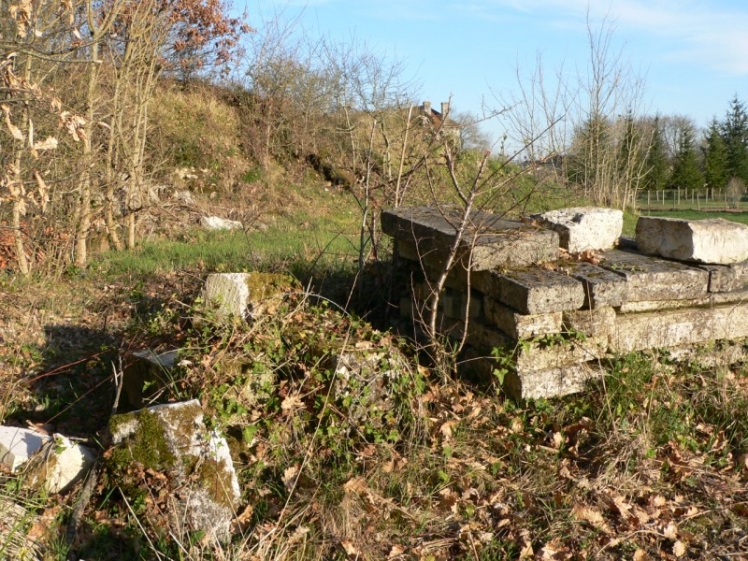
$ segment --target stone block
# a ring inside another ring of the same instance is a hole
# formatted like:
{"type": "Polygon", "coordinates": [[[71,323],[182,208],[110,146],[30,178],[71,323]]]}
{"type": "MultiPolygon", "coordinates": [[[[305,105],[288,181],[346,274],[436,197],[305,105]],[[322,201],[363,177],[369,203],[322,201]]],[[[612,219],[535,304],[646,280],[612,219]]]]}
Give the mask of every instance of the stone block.
{"type": "Polygon", "coordinates": [[[567,339],[560,337],[556,339],[551,336],[546,340],[535,341],[528,343],[520,343],[515,360],[517,372],[521,374],[532,371],[545,370],[564,367],[602,358],[606,354],[608,347],[608,339],[607,335],[578,339],[567,339]]]}
{"type": "Polygon", "coordinates": [[[572,253],[577,253],[588,250],[601,250],[613,248],[622,233],[623,221],[623,213],[619,210],[606,208],[588,207],[578,207],[550,211],[532,216],[542,224],[558,232],[560,239],[560,245],[572,253]]]}
{"type": "Polygon", "coordinates": [[[589,381],[601,378],[605,374],[604,370],[593,364],[583,363],[544,370],[520,373],[514,372],[509,372],[504,379],[503,390],[508,396],[514,399],[535,399],[548,398],[567,395],[583,391],[589,381]]]}
{"type": "Polygon", "coordinates": [[[701,298],[693,299],[656,301],[627,302],[622,304],[617,310],[621,313],[636,313],[663,310],[701,307],[704,308],[710,308],[726,304],[739,304],[748,302],[748,290],[740,290],[731,292],[711,293],[701,298]]]}
{"type": "Polygon", "coordinates": [[[636,228],[636,243],[642,253],[661,256],[673,259],[711,264],[731,264],[748,260],[748,225],[733,222],[719,218],[703,220],[688,220],[660,217],[639,217],[636,228]]]}
{"type": "MultiPolygon", "coordinates": [[[[453,293],[442,296],[441,301],[445,316],[452,319],[464,319],[468,306],[467,295],[458,293],[453,293]]],[[[480,317],[482,313],[482,297],[474,295],[470,297],[469,306],[469,312],[467,317],[471,319],[476,319],[480,317]]]]}
{"type": "Polygon", "coordinates": [[[273,313],[285,293],[299,290],[298,284],[290,275],[269,273],[253,272],[249,273],[219,273],[208,275],[200,297],[216,319],[225,320],[232,318],[239,320],[252,319],[264,313],[273,313]]]}
{"type": "Polygon", "coordinates": [[[607,337],[615,329],[616,315],[615,310],[611,307],[605,307],[592,309],[563,312],[563,325],[566,330],[571,332],[582,333],[590,337],[601,336],[607,337]]]}
{"type": "Polygon", "coordinates": [[[42,488],[51,493],[60,493],[68,490],[86,475],[95,462],[96,456],[92,451],[60,434],[55,434],[31,460],[26,471],[27,481],[32,488],[38,489],[42,488]]]}
{"type": "Polygon", "coordinates": [[[484,294],[494,298],[523,314],[541,314],[581,308],[585,300],[584,288],[581,282],[569,276],[545,269],[535,267],[522,270],[510,271],[503,274],[495,271],[486,271],[473,274],[473,286],[484,294]]]}
{"type": "Polygon", "coordinates": [[[709,279],[709,273],[705,270],[675,262],[645,256],[635,253],[626,252],[618,250],[611,250],[602,254],[603,260],[599,266],[622,276],[626,282],[626,301],[671,300],[698,298],[705,296],[707,292],[709,279]]]}
{"type": "Polygon", "coordinates": [[[564,263],[563,268],[571,276],[583,283],[585,295],[585,308],[607,307],[609,306],[616,307],[626,300],[627,290],[626,280],[619,274],[587,262],[576,262],[568,264],[564,263]]]}
{"type": "Polygon", "coordinates": [[[623,353],[648,349],[655,349],[697,344],[723,339],[736,339],[748,337],[748,303],[723,305],[710,308],[693,308],[634,314],[622,314],[617,317],[615,329],[610,338],[612,352],[623,353]]]}
{"type": "MultiPolygon", "coordinates": [[[[540,229],[522,222],[507,220],[493,214],[476,211],[470,217],[459,245],[458,256],[463,266],[475,271],[487,270],[499,267],[521,267],[558,259],[558,234],[554,231],[540,229]]],[[[461,220],[460,212],[455,210],[442,210],[431,207],[402,207],[381,212],[382,231],[398,240],[412,243],[416,250],[411,256],[428,256],[437,263],[443,262],[455,241],[461,220]]]]}
{"type": "Polygon", "coordinates": [[[168,495],[173,501],[170,506],[180,517],[179,522],[188,531],[205,533],[205,540],[226,543],[231,538],[230,525],[241,498],[241,493],[226,439],[205,428],[200,401],[192,400],[187,402],[166,404],[112,417],[109,422],[113,445],[111,453],[106,455],[107,466],[123,493],[143,492],[141,478],[132,476],[129,471],[134,461],[144,469],[165,475],[168,495]]]}
{"type": "Polygon", "coordinates": [[[9,470],[13,472],[27,461],[30,457],[41,449],[44,444],[50,440],[50,437],[25,428],[5,426],[0,426],[0,462],[9,470]]]}
{"type": "Polygon", "coordinates": [[[524,315],[502,304],[493,298],[484,296],[484,313],[488,323],[495,326],[515,340],[530,338],[560,332],[562,328],[562,312],[553,312],[544,314],[524,315]]]}
{"type": "Polygon", "coordinates": [[[716,293],[720,293],[741,290],[748,287],[748,261],[729,265],[701,265],[700,267],[709,272],[709,292],[716,293]]]}
{"type": "Polygon", "coordinates": [[[199,219],[199,223],[205,230],[239,230],[243,229],[243,225],[241,222],[222,218],[215,216],[204,216],[199,219]]]}

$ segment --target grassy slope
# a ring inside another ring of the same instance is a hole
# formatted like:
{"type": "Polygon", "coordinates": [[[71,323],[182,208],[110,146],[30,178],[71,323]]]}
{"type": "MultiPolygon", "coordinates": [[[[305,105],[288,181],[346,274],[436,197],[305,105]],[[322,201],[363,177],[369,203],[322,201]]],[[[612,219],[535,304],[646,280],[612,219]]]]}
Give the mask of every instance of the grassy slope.
{"type": "MultiPolygon", "coordinates": [[[[0,318],[5,421],[47,423],[63,433],[91,438],[104,426],[112,399],[111,362],[126,349],[185,345],[196,354],[170,398],[199,397],[222,429],[242,444],[238,464],[246,501],[237,539],[221,553],[230,559],[450,559],[567,559],[740,558],[745,549],[747,503],[748,383],[745,371],[674,365],[665,355],[627,356],[606,364],[611,376],[582,395],[520,404],[507,403],[490,388],[470,387],[450,378],[450,363],[424,369],[410,347],[332,309],[290,306],[262,324],[262,329],[190,331],[186,318],[206,271],[290,270],[342,303],[352,280],[357,211],[348,196],[301,175],[264,177],[245,162],[229,175],[218,199],[198,199],[205,211],[244,205],[236,189],[254,193],[263,205],[252,214],[263,227],[233,234],[209,234],[182,227],[176,237],[152,239],[133,253],[103,253],[86,273],[27,281],[2,277],[0,318]],[[373,385],[355,389],[330,374],[325,352],[331,341],[387,353],[400,346],[409,362],[372,402],[373,385]],[[264,389],[262,400],[250,402],[225,388],[250,383],[229,369],[206,368],[220,356],[250,361],[254,372],[278,372],[282,383],[264,389]],[[363,411],[349,409],[359,400],[367,404],[363,411]]],[[[196,540],[191,554],[188,535],[158,536],[158,502],[143,505],[137,522],[105,481],[98,487],[73,550],[84,558],[152,559],[157,551],[174,558],[221,558],[196,540]]],[[[63,499],[19,495],[9,486],[5,494],[58,516],[45,533],[48,559],[63,559],[71,548],[61,537],[71,504],[63,499]]],[[[213,108],[219,122],[233,123],[222,108],[213,108]]]]}

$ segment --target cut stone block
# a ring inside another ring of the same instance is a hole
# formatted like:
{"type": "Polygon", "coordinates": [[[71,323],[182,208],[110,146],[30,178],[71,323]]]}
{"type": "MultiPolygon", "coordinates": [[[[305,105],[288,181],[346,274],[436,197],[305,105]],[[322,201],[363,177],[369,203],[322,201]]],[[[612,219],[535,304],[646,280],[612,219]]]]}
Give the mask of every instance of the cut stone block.
{"type": "Polygon", "coordinates": [[[602,254],[603,260],[599,266],[621,275],[627,283],[626,300],[630,302],[635,301],[658,300],[672,300],[705,297],[708,288],[709,274],[705,270],[670,261],[648,257],[638,254],[616,250],[612,250],[602,254]]]}
{"type": "Polygon", "coordinates": [[[486,320],[491,324],[497,327],[515,340],[535,337],[560,332],[562,327],[562,312],[554,312],[545,314],[523,315],[502,304],[493,298],[486,296],[484,300],[484,305],[486,320]]]}
{"type": "Polygon", "coordinates": [[[44,444],[50,440],[49,436],[40,434],[29,429],[16,427],[4,426],[0,426],[0,461],[12,472],[25,463],[30,457],[41,449],[44,444]]]}
{"type": "Polygon", "coordinates": [[[634,313],[647,312],[661,310],[703,307],[710,308],[724,304],[738,304],[748,302],[748,290],[739,290],[739,291],[716,293],[711,293],[704,297],[695,299],[655,301],[627,302],[622,304],[619,308],[619,313],[634,313]]]}
{"type": "Polygon", "coordinates": [[[567,331],[582,333],[588,336],[606,336],[614,331],[617,312],[611,307],[593,309],[563,312],[563,324],[567,331]]]}
{"type": "Polygon", "coordinates": [[[586,262],[564,264],[564,269],[573,277],[583,283],[585,294],[585,308],[607,307],[609,306],[616,307],[626,300],[627,290],[626,280],[620,275],[614,272],[586,262]]]}
{"type": "Polygon", "coordinates": [[[564,367],[601,358],[606,354],[608,347],[608,338],[606,334],[601,336],[589,337],[583,340],[537,341],[520,345],[515,361],[517,371],[520,375],[529,372],[564,367]]]}
{"type": "Polygon", "coordinates": [[[748,304],[730,304],[709,309],[693,308],[663,312],[618,315],[616,323],[616,328],[610,339],[612,351],[621,353],[651,349],[665,348],[704,343],[710,341],[722,339],[735,339],[748,337],[748,304]]]}
{"type": "MultiPolygon", "coordinates": [[[[521,222],[506,220],[493,214],[475,211],[471,216],[470,222],[466,227],[460,247],[458,256],[464,265],[469,264],[472,271],[488,270],[499,267],[521,267],[558,259],[559,235],[552,230],[543,230],[521,222]]],[[[417,256],[429,255],[432,259],[443,260],[454,243],[460,221],[460,213],[454,210],[442,212],[438,209],[430,207],[402,207],[381,212],[382,231],[396,239],[414,244],[417,256]]]]}
{"type": "Polygon", "coordinates": [[[585,300],[584,288],[581,282],[571,277],[540,268],[530,268],[525,270],[513,271],[502,274],[495,271],[486,271],[473,274],[473,284],[476,289],[491,297],[495,298],[512,308],[524,314],[541,314],[581,308],[585,300]]]}
{"type": "Polygon", "coordinates": [[[537,399],[568,395],[579,392],[584,390],[587,383],[592,380],[601,378],[604,374],[603,370],[593,364],[583,363],[545,370],[527,372],[519,374],[515,372],[509,372],[504,379],[503,390],[510,397],[514,399],[537,399]]]}
{"type": "Polygon", "coordinates": [[[687,220],[659,217],[639,217],[636,228],[636,240],[638,248],[642,253],[661,256],[686,261],[691,261],[710,264],[729,264],[742,262],[748,259],[748,225],[733,222],[719,218],[703,220],[687,220]]]}
{"type": "Polygon", "coordinates": [[[748,262],[743,262],[730,265],[703,265],[699,266],[709,272],[709,292],[718,293],[740,290],[748,287],[748,262]]]}
{"type": "Polygon", "coordinates": [[[187,402],[161,405],[126,414],[113,416],[110,421],[113,449],[107,457],[107,465],[124,493],[142,492],[143,481],[130,473],[132,463],[137,462],[143,469],[166,474],[172,500],[171,510],[181,518],[176,522],[185,525],[188,531],[202,531],[209,541],[227,542],[230,538],[230,524],[241,497],[240,489],[226,440],[205,428],[200,401],[192,400],[187,402]]]}
{"type": "Polygon", "coordinates": [[[284,294],[298,289],[298,285],[294,279],[288,275],[280,274],[252,272],[253,273],[219,273],[208,275],[201,296],[204,303],[208,305],[216,317],[223,320],[230,318],[243,319],[252,319],[264,313],[271,313],[276,309],[284,294]]]}
{"type": "Polygon", "coordinates": [[[551,228],[559,233],[561,246],[572,253],[577,253],[587,250],[603,250],[613,248],[622,233],[623,221],[623,213],[619,210],[606,208],[588,207],[579,207],[555,210],[532,216],[543,225],[551,228]]]}
{"type": "Polygon", "coordinates": [[[26,472],[29,484],[33,488],[43,488],[52,493],[60,493],[69,490],[71,486],[83,478],[94,464],[96,457],[92,451],[60,434],[55,434],[31,460],[26,472]]]}

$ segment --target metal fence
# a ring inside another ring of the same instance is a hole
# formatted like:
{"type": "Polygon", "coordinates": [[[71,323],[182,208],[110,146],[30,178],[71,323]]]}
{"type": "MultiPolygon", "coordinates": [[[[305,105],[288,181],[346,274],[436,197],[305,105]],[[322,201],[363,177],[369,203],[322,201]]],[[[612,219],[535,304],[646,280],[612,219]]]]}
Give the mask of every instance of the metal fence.
{"type": "Polygon", "coordinates": [[[684,189],[655,190],[641,191],[637,198],[637,205],[641,208],[676,209],[685,209],[706,210],[710,209],[721,210],[743,210],[748,209],[748,203],[745,199],[745,195],[730,194],[727,189],[718,188],[684,189]]]}

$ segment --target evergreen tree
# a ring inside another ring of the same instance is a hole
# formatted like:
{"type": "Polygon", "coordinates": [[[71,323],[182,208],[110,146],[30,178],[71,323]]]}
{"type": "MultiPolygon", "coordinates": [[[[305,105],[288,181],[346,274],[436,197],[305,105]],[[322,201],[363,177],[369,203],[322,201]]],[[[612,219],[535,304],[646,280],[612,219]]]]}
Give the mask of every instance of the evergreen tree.
{"type": "Polygon", "coordinates": [[[748,184],[748,115],[745,108],[736,95],[730,103],[730,108],[722,125],[721,131],[726,150],[727,168],[727,178],[738,177],[748,184]]]}
{"type": "Polygon", "coordinates": [[[707,130],[705,138],[705,146],[703,147],[704,163],[704,178],[709,187],[716,188],[724,188],[728,181],[727,152],[725,143],[720,131],[720,126],[716,119],[713,119],[707,130]]]}
{"type": "Polygon", "coordinates": [[[704,179],[699,167],[698,157],[694,145],[694,131],[692,127],[688,126],[683,129],[680,138],[677,152],[675,156],[673,171],[669,183],[670,188],[678,188],[697,189],[703,187],[704,179]]]}
{"type": "Polygon", "coordinates": [[[646,160],[646,166],[647,174],[644,183],[644,188],[650,190],[657,190],[664,189],[667,183],[668,167],[668,163],[665,152],[665,147],[661,128],[659,114],[654,119],[652,137],[650,148],[646,160]]]}

